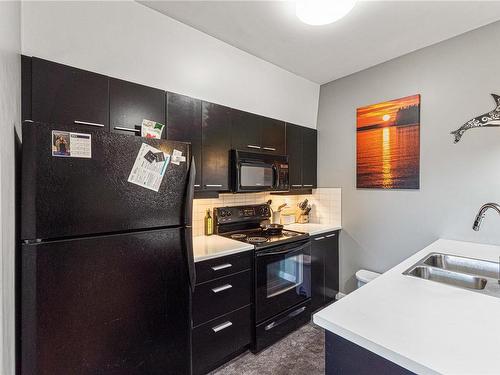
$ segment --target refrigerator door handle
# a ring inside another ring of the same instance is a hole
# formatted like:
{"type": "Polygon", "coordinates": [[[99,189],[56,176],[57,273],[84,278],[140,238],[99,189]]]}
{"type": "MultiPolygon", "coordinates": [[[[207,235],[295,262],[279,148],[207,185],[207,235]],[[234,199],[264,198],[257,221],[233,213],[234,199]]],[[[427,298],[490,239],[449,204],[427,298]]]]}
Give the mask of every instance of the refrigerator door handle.
{"type": "Polygon", "coordinates": [[[186,228],[186,236],[185,240],[186,244],[186,249],[187,253],[186,256],[188,263],[188,267],[191,290],[194,291],[196,282],[196,273],[194,261],[193,247],[192,232],[192,215],[194,192],[194,185],[196,173],[196,169],[195,164],[194,157],[192,157],[188,174],[188,178],[187,189],[185,199],[186,199],[184,207],[185,207],[184,217],[186,228]]]}

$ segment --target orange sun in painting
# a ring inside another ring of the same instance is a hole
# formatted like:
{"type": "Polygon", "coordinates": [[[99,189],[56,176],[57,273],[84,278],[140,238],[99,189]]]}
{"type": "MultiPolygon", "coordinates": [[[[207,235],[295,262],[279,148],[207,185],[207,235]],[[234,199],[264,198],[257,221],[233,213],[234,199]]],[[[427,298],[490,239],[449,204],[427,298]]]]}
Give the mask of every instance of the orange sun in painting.
{"type": "Polygon", "coordinates": [[[419,105],[420,101],[420,95],[414,95],[406,97],[363,107],[357,109],[357,130],[369,126],[371,127],[379,125],[386,126],[394,125],[392,123],[396,117],[397,112],[402,108],[419,105]]]}

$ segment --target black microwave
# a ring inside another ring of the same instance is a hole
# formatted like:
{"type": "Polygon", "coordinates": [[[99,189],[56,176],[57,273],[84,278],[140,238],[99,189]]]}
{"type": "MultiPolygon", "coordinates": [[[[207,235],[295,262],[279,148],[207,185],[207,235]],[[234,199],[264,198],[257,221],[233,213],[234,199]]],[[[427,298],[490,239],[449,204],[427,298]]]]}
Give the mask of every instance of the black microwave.
{"type": "Polygon", "coordinates": [[[289,191],[288,156],[280,155],[270,155],[236,150],[231,151],[232,178],[233,192],[249,192],[272,191],[289,191]]]}

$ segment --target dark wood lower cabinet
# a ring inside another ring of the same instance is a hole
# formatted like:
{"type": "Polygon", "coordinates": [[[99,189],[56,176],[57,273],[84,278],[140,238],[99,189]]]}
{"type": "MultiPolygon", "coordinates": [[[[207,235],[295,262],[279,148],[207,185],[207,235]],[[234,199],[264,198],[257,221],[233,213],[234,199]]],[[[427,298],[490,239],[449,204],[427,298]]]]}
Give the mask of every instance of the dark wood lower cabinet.
{"type": "Polygon", "coordinates": [[[219,317],[193,329],[192,335],[193,351],[192,349],[193,375],[205,374],[226,362],[236,355],[246,350],[251,341],[251,306],[247,306],[219,317]]]}
{"type": "Polygon", "coordinates": [[[192,297],[192,366],[194,375],[205,374],[228,361],[249,348],[252,341],[252,329],[253,325],[252,312],[252,288],[253,250],[207,260],[196,263],[197,282],[192,297]]]}
{"type": "Polygon", "coordinates": [[[375,374],[394,375],[412,375],[414,373],[366,349],[343,338],[328,331],[325,331],[325,369],[326,375],[371,375],[375,374]]]}
{"type": "Polygon", "coordinates": [[[338,239],[339,231],[335,231],[317,235],[311,238],[312,245],[311,248],[311,281],[312,291],[311,310],[314,311],[319,309],[333,301],[339,289],[339,254],[338,239]]]}
{"type": "Polygon", "coordinates": [[[194,326],[213,319],[230,311],[236,310],[242,306],[249,305],[251,302],[251,275],[250,270],[235,274],[198,285],[193,294],[193,322],[194,326]]]}

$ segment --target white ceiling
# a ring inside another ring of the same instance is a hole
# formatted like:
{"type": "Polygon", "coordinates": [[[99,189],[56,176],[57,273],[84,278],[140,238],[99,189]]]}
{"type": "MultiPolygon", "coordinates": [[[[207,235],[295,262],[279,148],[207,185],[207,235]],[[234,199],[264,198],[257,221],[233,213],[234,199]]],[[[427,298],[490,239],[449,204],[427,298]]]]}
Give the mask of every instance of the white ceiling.
{"type": "Polygon", "coordinates": [[[333,24],[324,26],[307,26],[295,17],[293,1],[139,1],[145,5],[179,21],[305,78],[321,84],[356,72],[493,22],[500,19],[500,1],[360,1],[349,15],[333,24]]]}

